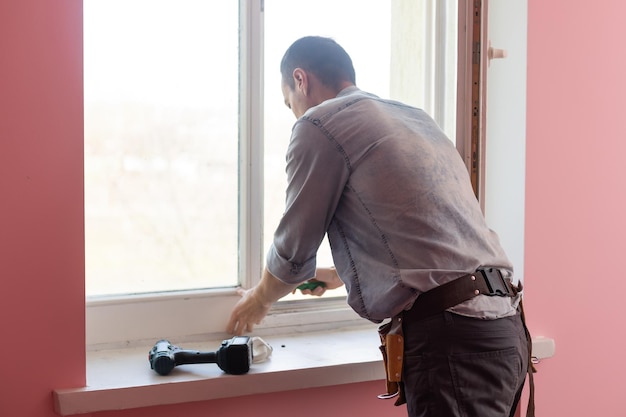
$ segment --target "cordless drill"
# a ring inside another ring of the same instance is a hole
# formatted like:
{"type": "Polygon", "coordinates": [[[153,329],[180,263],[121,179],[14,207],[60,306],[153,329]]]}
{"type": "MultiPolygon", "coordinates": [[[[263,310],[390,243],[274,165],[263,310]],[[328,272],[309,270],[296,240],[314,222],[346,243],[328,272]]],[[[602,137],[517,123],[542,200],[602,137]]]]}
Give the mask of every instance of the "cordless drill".
{"type": "Polygon", "coordinates": [[[175,366],[186,364],[211,363],[216,363],[225,373],[232,374],[243,374],[248,372],[252,361],[253,351],[251,338],[247,336],[238,336],[223,341],[220,347],[217,351],[204,352],[192,350],[186,350],[172,344],[167,340],[159,340],[150,351],[148,357],[151,368],[161,375],[166,375],[170,373],[175,366]]]}

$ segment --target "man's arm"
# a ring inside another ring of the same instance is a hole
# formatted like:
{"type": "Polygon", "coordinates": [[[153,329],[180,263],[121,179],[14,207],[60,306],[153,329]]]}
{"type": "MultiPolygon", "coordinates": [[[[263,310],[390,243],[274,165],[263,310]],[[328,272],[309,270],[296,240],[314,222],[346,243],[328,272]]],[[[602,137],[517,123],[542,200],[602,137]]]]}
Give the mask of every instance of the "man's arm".
{"type": "MultiPolygon", "coordinates": [[[[273,304],[281,298],[291,292],[294,292],[299,284],[285,284],[270,273],[267,268],[264,268],[262,279],[258,285],[249,290],[239,289],[238,293],[243,297],[234,307],[227,325],[227,332],[236,335],[241,335],[246,332],[251,332],[254,325],[259,324],[267,314],[273,304]]],[[[334,267],[328,268],[318,268],[316,271],[316,277],[310,280],[324,282],[324,287],[318,287],[313,290],[305,290],[301,293],[319,296],[323,295],[326,290],[338,288],[344,284],[339,278],[334,267]]]]}

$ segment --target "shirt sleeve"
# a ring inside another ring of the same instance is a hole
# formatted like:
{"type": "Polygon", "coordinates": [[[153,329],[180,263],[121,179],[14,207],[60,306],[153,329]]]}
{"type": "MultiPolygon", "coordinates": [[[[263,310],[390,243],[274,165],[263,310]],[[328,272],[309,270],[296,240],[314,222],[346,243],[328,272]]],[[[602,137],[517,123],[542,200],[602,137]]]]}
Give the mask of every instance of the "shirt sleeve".
{"type": "Polygon", "coordinates": [[[288,180],[285,211],[275,232],[273,243],[267,254],[267,268],[275,277],[288,284],[300,283],[315,276],[316,262],[316,254],[331,221],[349,176],[349,162],[342,148],[334,138],[315,124],[315,120],[304,118],[298,120],[294,126],[287,154],[286,172],[288,180]]]}

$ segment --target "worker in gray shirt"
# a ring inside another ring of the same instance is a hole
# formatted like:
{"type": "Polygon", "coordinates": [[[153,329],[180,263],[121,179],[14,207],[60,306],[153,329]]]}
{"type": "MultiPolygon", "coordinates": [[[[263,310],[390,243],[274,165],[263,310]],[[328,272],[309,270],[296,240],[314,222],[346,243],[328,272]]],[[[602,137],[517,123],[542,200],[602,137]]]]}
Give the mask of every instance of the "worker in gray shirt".
{"type": "Polygon", "coordinates": [[[384,345],[387,332],[398,335],[402,341],[401,377],[392,382],[396,405],[406,402],[409,416],[451,416],[504,417],[513,416],[529,366],[529,336],[519,311],[520,287],[513,284],[513,268],[494,232],[488,228],[470,183],[468,172],[454,145],[426,112],[399,102],[383,99],[357,89],[352,61],[343,48],[330,38],[306,37],[293,42],[281,61],[283,101],[296,117],[287,153],[287,175],[286,208],[274,236],[260,283],[253,288],[241,291],[242,298],[234,308],[226,329],[235,335],[249,332],[266,316],[272,304],[307,280],[325,285],[305,292],[317,295],[345,284],[350,305],[360,316],[377,323],[391,319],[381,336],[384,345]],[[327,234],[335,268],[316,268],[316,252],[327,234]]]}

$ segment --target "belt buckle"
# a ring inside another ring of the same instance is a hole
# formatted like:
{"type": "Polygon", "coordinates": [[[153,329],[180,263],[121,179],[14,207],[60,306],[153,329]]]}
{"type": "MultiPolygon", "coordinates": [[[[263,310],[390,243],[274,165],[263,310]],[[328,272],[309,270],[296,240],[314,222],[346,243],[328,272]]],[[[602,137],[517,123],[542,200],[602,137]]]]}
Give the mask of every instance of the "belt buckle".
{"type": "Polygon", "coordinates": [[[484,278],[486,283],[489,290],[489,293],[482,295],[494,296],[498,296],[503,297],[512,295],[512,291],[509,284],[506,281],[502,275],[499,269],[495,268],[487,268],[485,269],[479,269],[478,272],[480,272],[484,278]]]}

